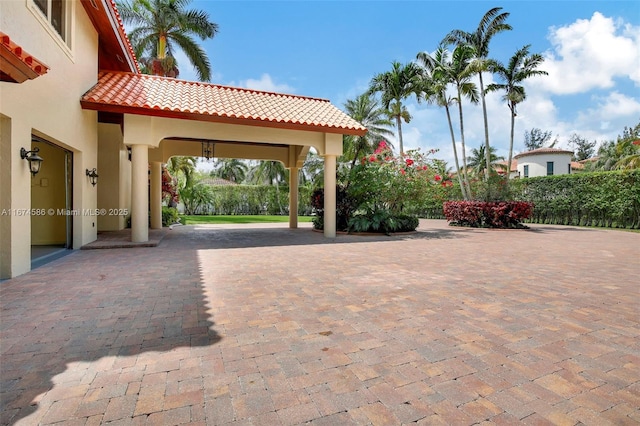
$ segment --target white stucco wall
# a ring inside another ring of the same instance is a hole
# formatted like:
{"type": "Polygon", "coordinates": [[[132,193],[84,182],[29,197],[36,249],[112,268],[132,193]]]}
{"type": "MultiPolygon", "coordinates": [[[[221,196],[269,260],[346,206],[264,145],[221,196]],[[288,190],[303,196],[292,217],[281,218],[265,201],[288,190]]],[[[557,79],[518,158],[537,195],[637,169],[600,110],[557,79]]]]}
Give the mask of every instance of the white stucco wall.
{"type": "MultiPolygon", "coordinates": [[[[0,1],[0,28],[16,43],[29,53],[50,67],[47,74],[21,84],[0,82],[0,114],[4,117],[2,144],[2,167],[9,167],[11,171],[10,180],[2,179],[3,192],[10,193],[9,209],[31,209],[31,176],[28,169],[28,163],[20,158],[20,147],[31,149],[31,134],[35,134],[73,153],[73,209],[90,209],[96,207],[97,189],[91,186],[85,175],[85,169],[97,167],[97,112],[82,110],[79,102],[80,96],[97,82],[98,36],[80,2],[68,1],[71,30],[70,48],[61,47],[62,42],[53,30],[39,19],[31,0],[0,1]]],[[[10,258],[9,264],[3,263],[0,269],[3,277],[20,275],[30,269],[30,216],[13,216],[3,219],[3,235],[10,229],[10,243],[2,243],[2,259],[10,258]]],[[[76,216],[73,220],[73,247],[77,248],[97,238],[96,216],[76,216]]],[[[48,166],[45,157],[42,168],[48,166]]]]}
{"type": "Polygon", "coordinates": [[[554,175],[568,174],[571,161],[571,154],[559,153],[550,153],[548,154],[524,155],[517,158],[518,163],[517,168],[521,178],[525,178],[524,168],[525,164],[529,166],[529,170],[528,177],[532,177],[547,176],[547,162],[554,161],[554,175]]]}

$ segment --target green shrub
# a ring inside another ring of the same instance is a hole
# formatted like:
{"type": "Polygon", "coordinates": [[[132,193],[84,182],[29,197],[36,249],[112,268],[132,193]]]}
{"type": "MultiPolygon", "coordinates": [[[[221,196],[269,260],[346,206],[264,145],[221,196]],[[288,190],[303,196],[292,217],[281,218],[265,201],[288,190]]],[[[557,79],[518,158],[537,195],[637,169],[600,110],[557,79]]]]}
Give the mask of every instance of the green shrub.
{"type": "MultiPolygon", "coordinates": [[[[336,231],[389,233],[415,230],[419,224],[415,213],[426,208],[433,209],[433,202],[424,202],[428,198],[432,200],[445,193],[451,185],[449,178],[438,175],[433,168],[433,161],[428,158],[428,154],[423,154],[418,150],[411,150],[400,156],[396,156],[385,142],[380,142],[375,151],[361,159],[360,163],[351,168],[345,178],[347,183],[336,186],[336,231]]],[[[320,188],[311,194],[311,204],[317,215],[313,225],[318,229],[324,229],[324,190],[320,188]]],[[[436,152],[432,150],[429,154],[436,152]]],[[[439,207],[441,211],[441,200],[439,207]]]]}
{"type": "Polygon", "coordinates": [[[179,217],[178,212],[176,208],[163,206],[162,209],[162,225],[164,226],[168,226],[173,224],[178,223],[179,217]]]}
{"type": "Polygon", "coordinates": [[[417,217],[409,215],[397,214],[392,214],[386,210],[378,210],[380,211],[356,214],[349,220],[349,232],[384,232],[386,235],[394,232],[407,232],[414,231],[418,227],[419,221],[417,217]]]}
{"type": "MultiPolygon", "coordinates": [[[[336,230],[341,231],[347,231],[349,227],[349,220],[355,208],[354,200],[343,186],[337,184],[336,189],[336,230]]],[[[313,221],[315,229],[323,229],[324,225],[324,188],[318,188],[313,191],[310,197],[310,203],[316,215],[313,221]]]]}
{"type": "MultiPolygon", "coordinates": [[[[289,190],[288,186],[256,185],[230,185],[213,187],[213,198],[203,211],[208,214],[219,215],[258,215],[263,214],[286,215],[289,210],[289,190]]],[[[298,215],[310,215],[312,211],[309,198],[311,193],[311,188],[306,186],[300,186],[298,190],[298,215]]]]}
{"type": "Polygon", "coordinates": [[[569,225],[616,227],[636,229],[640,228],[640,169],[616,171],[572,174],[522,179],[510,181],[510,189],[514,199],[531,202],[536,205],[530,222],[569,225]]]}

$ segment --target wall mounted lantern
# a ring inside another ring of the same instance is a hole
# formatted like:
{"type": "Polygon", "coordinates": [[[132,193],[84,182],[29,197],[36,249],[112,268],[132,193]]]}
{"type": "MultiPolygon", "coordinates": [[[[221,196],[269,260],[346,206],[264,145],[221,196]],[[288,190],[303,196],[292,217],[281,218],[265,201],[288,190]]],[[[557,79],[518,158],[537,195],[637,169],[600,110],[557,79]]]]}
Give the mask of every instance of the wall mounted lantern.
{"type": "Polygon", "coordinates": [[[214,155],[214,151],[215,145],[213,142],[207,141],[203,141],[202,144],[202,157],[203,157],[207,160],[211,159],[214,155]]]}
{"type": "Polygon", "coordinates": [[[91,184],[94,186],[97,184],[98,176],[96,168],[91,169],[93,170],[86,169],[86,176],[88,176],[91,184]]]}
{"type": "Polygon", "coordinates": [[[40,170],[43,160],[37,153],[39,152],[39,148],[35,147],[33,150],[29,151],[21,147],[20,153],[21,159],[26,159],[29,163],[30,171],[34,177],[40,170]]]}

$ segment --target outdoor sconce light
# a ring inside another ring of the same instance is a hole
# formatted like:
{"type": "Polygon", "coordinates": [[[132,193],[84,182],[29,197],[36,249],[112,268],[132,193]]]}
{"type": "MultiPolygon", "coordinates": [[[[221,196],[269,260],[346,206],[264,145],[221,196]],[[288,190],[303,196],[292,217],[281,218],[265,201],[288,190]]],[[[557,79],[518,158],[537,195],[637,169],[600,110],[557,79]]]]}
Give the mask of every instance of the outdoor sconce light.
{"type": "Polygon", "coordinates": [[[129,146],[127,146],[128,160],[131,161],[132,157],[132,148],[129,146]]]}
{"type": "Polygon", "coordinates": [[[40,170],[43,160],[37,153],[39,152],[39,148],[35,147],[33,150],[29,151],[21,147],[20,153],[21,159],[26,159],[29,163],[30,171],[34,177],[40,170]]]}
{"type": "Polygon", "coordinates": [[[86,176],[88,176],[91,184],[94,186],[97,184],[98,176],[96,168],[91,169],[93,170],[86,169],[86,176]]]}
{"type": "Polygon", "coordinates": [[[202,157],[203,157],[207,160],[208,160],[214,156],[214,152],[215,144],[211,142],[207,141],[203,141],[202,144],[202,157]]]}

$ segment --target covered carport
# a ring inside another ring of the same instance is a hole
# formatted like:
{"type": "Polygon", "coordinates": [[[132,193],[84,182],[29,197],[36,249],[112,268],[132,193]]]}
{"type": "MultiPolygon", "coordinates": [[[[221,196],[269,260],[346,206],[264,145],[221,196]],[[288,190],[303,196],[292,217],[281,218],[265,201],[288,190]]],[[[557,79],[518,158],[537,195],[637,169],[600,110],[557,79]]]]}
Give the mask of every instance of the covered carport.
{"type": "MultiPolygon", "coordinates": [[[[297,175],[311,146],[324,158],[325,216],[324,236],[331,238],[336,236],[336,158],[342,154],[342,135],[364,135],[367,129],[331,104],[328,100],[232,87],[124,72],[100,72],[98,83],[81,98],[82,109],[99,111],[99,121],[120,124],[123,143],[130,149],[131,169],[131,237],[133,242],[148,241],[148,228],[161,228],[161,165],[174,155],[199,156],[205,154],[214,157],[281,161],[290,171],[290,198],[289,203],[290,227],[297,228],[297,175]]],[[[118,182],[104,182],[103,185],[118,185],[118,182]]]]}

